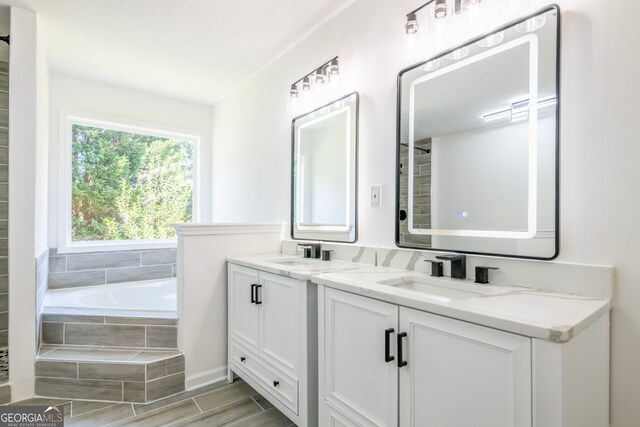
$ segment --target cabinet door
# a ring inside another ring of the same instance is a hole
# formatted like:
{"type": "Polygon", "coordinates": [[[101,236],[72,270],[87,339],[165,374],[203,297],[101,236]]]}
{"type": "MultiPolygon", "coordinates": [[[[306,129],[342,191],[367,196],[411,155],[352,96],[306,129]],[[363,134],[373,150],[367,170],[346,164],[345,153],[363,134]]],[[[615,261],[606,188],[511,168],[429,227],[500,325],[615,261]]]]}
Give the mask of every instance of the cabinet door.
{"type": "Polygon", "coordinates": [[[531,341],[527,338],[471,324],[405,308],[400,308],[400,330],[408,334],[403,344],[403,356],[408,364],[400,369],[400,425],[422,427],[514,427],[531,426],[531,341]]]}
{"type": "Polygon", "coordinates": [[[296,374],[299,362],[299,354],[304,344],[302,340],[306,325],[305,318],[301,315],[305,302],[301,295],[304,295],[306,283],[302,281],[267,273],[260,272],[260,287],[258,293],[258,297],[260,304],[260,353],[263,358],[284,371],[297,378],[296,374]]]}
{"type": "Polygon", "coordinates": [[[390,343],[389,356],[395,355],[395,339],[397,330],[398,314],[398,306],[324,287],[323,308],[322,317],[324,336],[320,335],[321,366],[320,373],[322,385],[320,389],[321,421],[322,425],[331,425],[333,419],[328,405],[332,406],[362,426],[397,426],[398,371],[395,359],[386,361],[385,340],[387,334],[390,343]]]}
{"type": "Polygon", "coordinates": [[[255,304],[254,290],[258,283],[258,271],[253,269],[232,264],[228,264],[228,295],[229,327],[230,335],[234,337],[248,348],[257,352],[258,348],[259,326],[258,313],[259,315],[258,305],[255,304]]]}

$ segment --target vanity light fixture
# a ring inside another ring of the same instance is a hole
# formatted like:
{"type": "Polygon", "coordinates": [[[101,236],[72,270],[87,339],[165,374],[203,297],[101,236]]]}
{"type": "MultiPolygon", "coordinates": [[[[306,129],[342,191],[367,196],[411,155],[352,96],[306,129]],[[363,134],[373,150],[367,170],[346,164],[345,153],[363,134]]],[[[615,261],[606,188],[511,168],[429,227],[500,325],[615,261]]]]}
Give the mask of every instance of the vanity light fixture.
{"type": "Polygon", "coordinates": [[[447,4],[446,0],[435,0],[434,13],[434,17],[437,19],[441,19],[446,17],[447,15],[447,4]]]}
{"type": "Polygon", "coordinates": [[[289,115],[295,116],[304,110],[310,108],[315,104],[321,103],[320,100],[328,96],[334,89],[322,89],[322,87],[330,83],[338,81],[340,70],[338,57],[336,56],[321,65],[291,84],[288,96],[287,110],[289,115]],[[319,89],[316,96],[314,88],[319,89]]]}
{"type": "Polygon", "coordinates": [[[311,88],[310,80],[309,76],[305,76],[302,81],[302,87],[303,91],[309,91],[311,88]]]}
{"type": "MultiPolygon", "coordinates": [[[[449,15],[449,11],[451,10],[448,5],[448,0],[430,0],[406,15],[407,20],[404,25],[404,29],[407,35],[411,36],[417,33],[420,25],[416,14],[433,3],[433,17],[438,20],[445,18],[449,15]]],[[[451,0],[454,4],[454,10],[456,14],[459,14],[471,7],[474,7],[480,4],[481,0],[451,0]]]]}
{"type": "Polygon", "coordinates": [[[323,64],[295,82],[291,84],[291,89],[289,92],[290,97],[297,97],[301,95],[298,91],[298,85],[300,84],[303,91],[308,93],[311,89],[311,79],[318,84],[323,84],[331,81],[331,76],[337,76],[339,73],[339,66],[338,57],[335,57],[323,64]]]}

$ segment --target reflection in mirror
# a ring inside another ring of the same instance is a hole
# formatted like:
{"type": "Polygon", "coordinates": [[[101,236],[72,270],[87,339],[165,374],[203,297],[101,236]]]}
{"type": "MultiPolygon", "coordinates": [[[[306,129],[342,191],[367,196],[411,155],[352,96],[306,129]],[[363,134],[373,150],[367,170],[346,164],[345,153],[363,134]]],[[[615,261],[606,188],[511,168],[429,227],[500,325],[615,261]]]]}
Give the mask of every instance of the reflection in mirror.
{"type": "Polygon", "coordinates": [[[398,189],[396,239],[398,246],[405,247],[547,259],[556,257],[558,247],[557,229],[558,77],[557,71],[559,12],[555,6],[538,13],[430,60],[401,72],[399,78],[398,189]]]}
{"type": "Polygon", "coordinates": [[[356,189],[358,94],[354,92],[323,107],[294,119],[292,123],[292,235],[293,239],[351,242],[356,241],[356,189]]]}

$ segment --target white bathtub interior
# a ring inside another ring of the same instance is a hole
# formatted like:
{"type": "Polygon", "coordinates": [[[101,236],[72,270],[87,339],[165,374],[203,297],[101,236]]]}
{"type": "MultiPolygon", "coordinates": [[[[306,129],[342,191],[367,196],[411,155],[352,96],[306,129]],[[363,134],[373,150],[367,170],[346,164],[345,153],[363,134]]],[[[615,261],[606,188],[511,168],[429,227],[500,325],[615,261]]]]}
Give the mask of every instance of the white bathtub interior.
{"type": "Polygon", "coordinates": [[[166,279],[132,282],[47,291],[43,308],[43,313],[52,314],[80,314],[149,317],[160,317],[173,318],[177,317],[177,291],[175,278],[166,279]]]}

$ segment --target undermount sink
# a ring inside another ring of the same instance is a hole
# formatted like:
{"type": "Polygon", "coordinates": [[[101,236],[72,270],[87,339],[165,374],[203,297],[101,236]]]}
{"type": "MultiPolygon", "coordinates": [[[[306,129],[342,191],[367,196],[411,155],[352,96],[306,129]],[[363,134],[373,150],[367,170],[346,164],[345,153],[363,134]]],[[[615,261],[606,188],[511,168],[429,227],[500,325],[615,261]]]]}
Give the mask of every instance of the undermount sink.
{"type": "Polygon", "coordinates": [[[399,277],[401,278],[390,279],[378,282],[380,284],[386,285],[430,295],[436,298],[448,300],[455,299],[466,299],[476,297],[480,295],[489,294],[495,292],[493,289],[487,289],[480,286],[482,285],[476,285],[464,283],[447,283],[437,284],[429,281],[429,279],[420,277],[399,277]]]}
{"type": "Polygon", "coordinates": [[[272,263],[276,264],[289,266],[308,265],[308,263],[299,261],[276,261],[272,263]]]}
{"type": "Polygon", "coordinates": [[[273,259],[268,259],[264,261],[279,265],[292,267],[295,266],[306,266],[311,264],[310,262],[302,260],[302,259],[291,258],[285,259],[279,258],[277,258],[273,259]]]}

